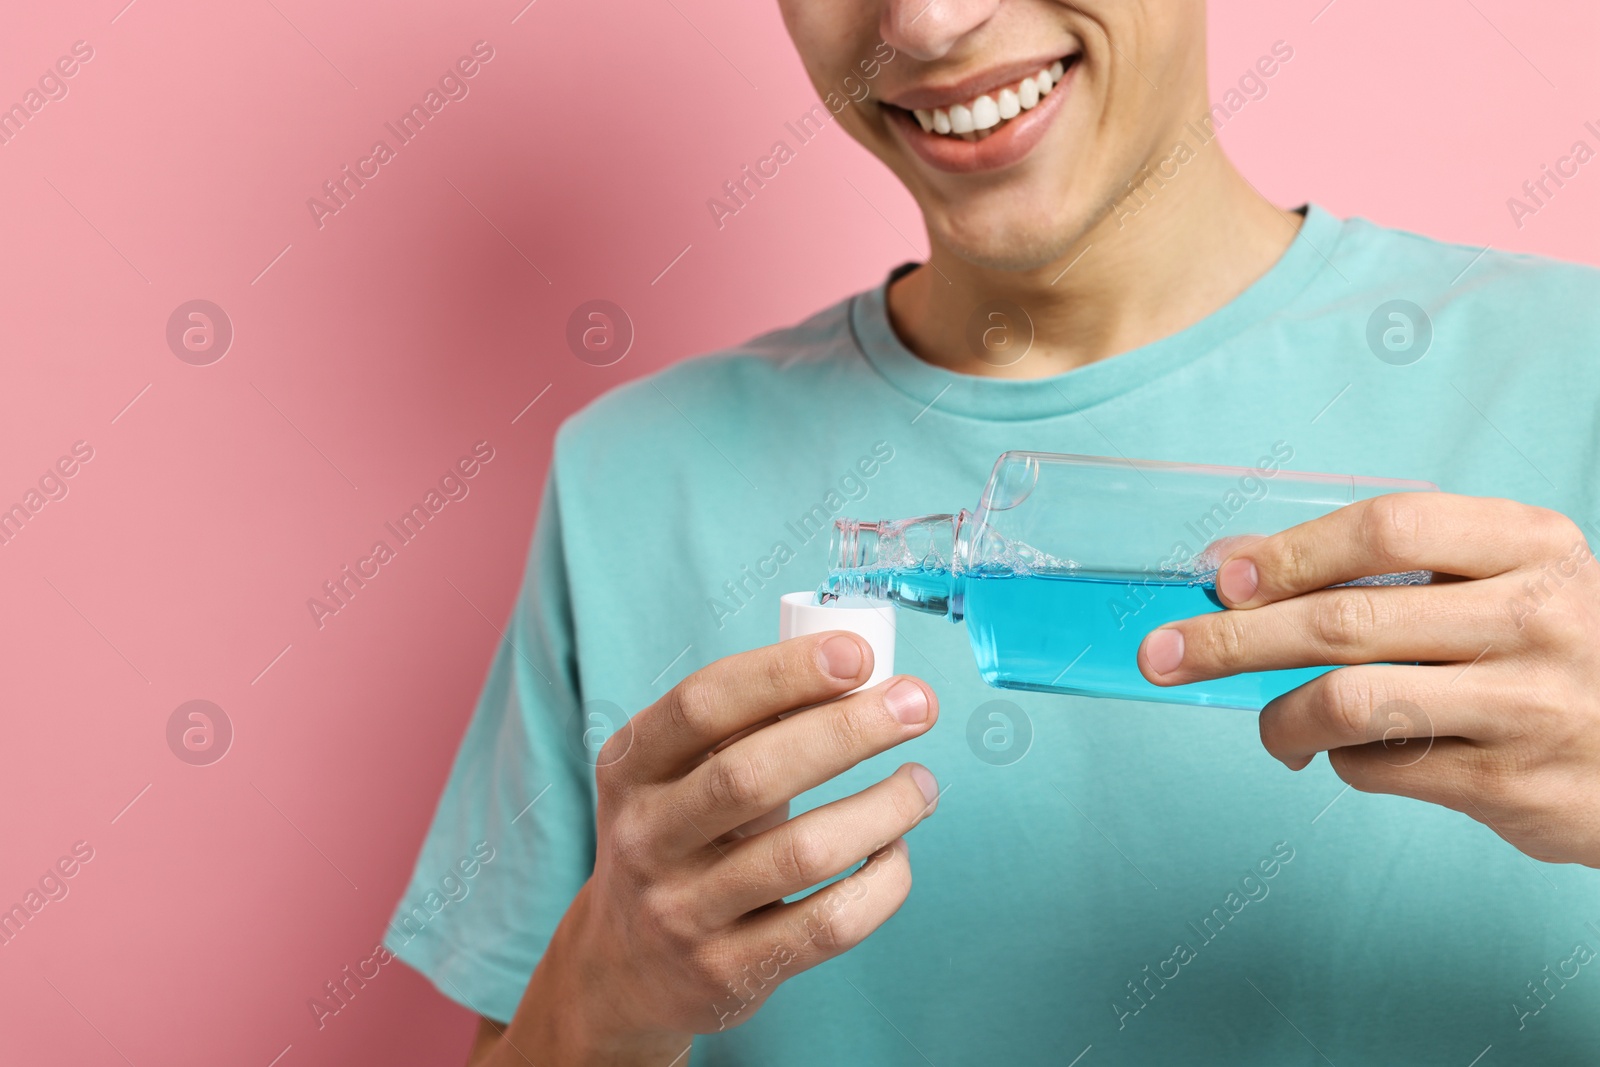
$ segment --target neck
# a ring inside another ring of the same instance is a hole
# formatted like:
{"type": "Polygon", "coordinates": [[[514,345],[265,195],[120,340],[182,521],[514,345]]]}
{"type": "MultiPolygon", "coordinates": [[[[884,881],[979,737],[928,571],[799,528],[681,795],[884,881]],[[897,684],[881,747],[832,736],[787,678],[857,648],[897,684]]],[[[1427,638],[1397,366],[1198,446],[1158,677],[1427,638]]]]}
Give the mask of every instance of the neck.
{"type": "Polygon", "coordinates": [[[930,261],[892,284],[887,298],[890,317],[898,336],[922,359],[957,372],[1005,378],[1036,378],[1054,375],[1152,343],[1192,325],[1230,302],[1270,269],[1290,246],[1301,222],[1300,215],[1278,209],[1257,193],[1212,142],[1184,164],[1176,177],[1116,205],[1051,263],[1021,271],[994,270],[963,260],[930,234],[930,261]],[[968,320],[981,303],[1003,301],[1025,308],[1033,327],[1033,342],[1023,359],[980,358],[968,344],[968,320]]]}

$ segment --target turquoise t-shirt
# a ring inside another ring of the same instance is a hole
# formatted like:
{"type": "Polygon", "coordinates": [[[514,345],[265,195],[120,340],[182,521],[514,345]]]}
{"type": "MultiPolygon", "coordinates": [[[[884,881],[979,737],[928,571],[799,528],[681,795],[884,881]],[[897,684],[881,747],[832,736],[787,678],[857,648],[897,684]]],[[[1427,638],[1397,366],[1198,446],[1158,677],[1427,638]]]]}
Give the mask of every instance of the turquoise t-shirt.
{"type": "MultiPolygon", "coordinates": [[[[592,752],[608,729],[711,660],[776,640],[779,595],[818,584],[832,517],[896,518],[973,506],[998,453],[1023,449],[1249,466],[1276,455],[1284,468],[1428,480],[1456,493],[1506,497],[1559,510],[1587,527],[1600,515],[1600,271],[1448,245],[1311,209],[1296,241],[1266,275],[1226,307],[1175,336],[1051,379],[1007,380],[955,374],[918,360],[891,332],[881,287],[718,356],[690,361],[614,390],[561,427],[522,591],[386,944],[452,998],[491,1019],[510,1019],[553,929],[590,870],[594,852],[592,752]],[[1432,325],[1409,330],[1388,302],[1413,301],[1432,325]]],[[[981,683],[961,626],[902,611],[897,669],[930,681],[942,705],[936,728],[797,799],[797,812],[857,792],[909,759],[927,764],[946,790],[937,813],[908,837],[915,884],[902,910],[855,950],[787,981],[747,1024],[695,1041],[695,1065],[1215,1064],[1473,1064],[1600,1062],[1600,927],[1600,871],[1536,863],[1463,814],[1405,799],[1347,791],[1323,759],[1294,775],[1263,751],[1250,712],[990,690],[981,683]],[[969,743],[969,722],[995,699],[1013,705],[1012,747],[969,743]]]]}

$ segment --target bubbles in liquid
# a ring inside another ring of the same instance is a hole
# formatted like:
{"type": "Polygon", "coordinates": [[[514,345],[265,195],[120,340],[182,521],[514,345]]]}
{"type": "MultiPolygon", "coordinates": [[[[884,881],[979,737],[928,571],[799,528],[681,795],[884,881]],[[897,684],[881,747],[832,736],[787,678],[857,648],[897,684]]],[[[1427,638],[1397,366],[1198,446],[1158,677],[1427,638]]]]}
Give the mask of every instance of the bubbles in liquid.
{"type": "MultiPolygon", "coordinates": [[[[876,559],[865,567],[832,569],[817,590],[816,604],[827,604],[843,596],[899,601],[910,586],[930,587],[961,576],[1069,578],[1086,575],[1078,561],[1052,555],[1022,541],[1009,539],[987,524],[981,524],[967,511],[954,518],[943,515],[879,525],[876,559]]],[[[1125,580],[1141,584],[1185,585],[1199,588],[1214,607],[1225,608],[1214,587],[1218,568],[1224,559],[1261,535],[1235,535],[1217,540],[1186,561],[1166,560],[1137,572],[1127,572],[1125,580]]],[[[1415,585],[1432,582],[1430,571],[1410,571],[1357,578],[1342,586],[1415,585]]],[[[929,599],[924,609],[943,601],[929,599]]]]}

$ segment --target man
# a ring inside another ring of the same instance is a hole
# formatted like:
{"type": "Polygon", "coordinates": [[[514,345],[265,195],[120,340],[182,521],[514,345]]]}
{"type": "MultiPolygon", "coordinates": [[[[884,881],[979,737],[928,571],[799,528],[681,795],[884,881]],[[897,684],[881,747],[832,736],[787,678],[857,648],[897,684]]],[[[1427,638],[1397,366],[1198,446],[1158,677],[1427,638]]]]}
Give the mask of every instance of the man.
{"type": "MultiPolygon", "coordinates": [[[[1443,244],[1264,201],[1208,138],[1203,0],[782,0],[787,24],[818,93],[870,76],[870,92],[839,119],[899,176],[924,211],[931,258],[805,323],[619,389],[561,428],[522,594],[388,943],[484,1021],[472,1064],[1473,1063],[1591,1063],[1600,1049],[1600,796],[1600,575],[1581,532],[1595,517],[1600,283],[1590,270],[1443,244]],[[1217,581],[1226,610],[1155,631],[1140,646],[1138,669],[1163,686],[1249,670],[1349,663],[1276,701],[1261,714],[987,690],[978,679],[959,626],[902,618],[902,676],[782,721],[774,717],[850,691],[873,670],[865,643],[837,632],[772,645],[778,594],[816,584],[827,566],[818,514],[914,515],[971,505],[995,456],[1013,448],[1428,479],[1446,492],[1387,496],[1264,540],[1237,542],[1217,581]],[[1441,576],[1430,586],[1328,588],[1365,575],[1423,569],[1441,576]],[[470,870],[449,903],[426,895],[443,874],[470,870]]],[[[1266,43],[1256,71],[1268,77],[1293,49],[1266,43]]]]}

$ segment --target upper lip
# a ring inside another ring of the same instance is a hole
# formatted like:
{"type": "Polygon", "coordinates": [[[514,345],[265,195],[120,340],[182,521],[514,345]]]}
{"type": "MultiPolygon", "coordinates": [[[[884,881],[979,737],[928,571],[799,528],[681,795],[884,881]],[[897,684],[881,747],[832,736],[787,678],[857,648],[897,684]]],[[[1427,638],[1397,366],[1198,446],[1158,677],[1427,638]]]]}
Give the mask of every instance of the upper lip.
{"type": "Polygon", "coordinates": [[[1077,53],[1052,53],[986,69],[951,82],[904,89],[882,97],[886,103],[908,110],[946,108],[958,104],[964,104],[980,95],[1012,85],[1048,67],[1058,60],[1068,59],[1077,53]]]}

